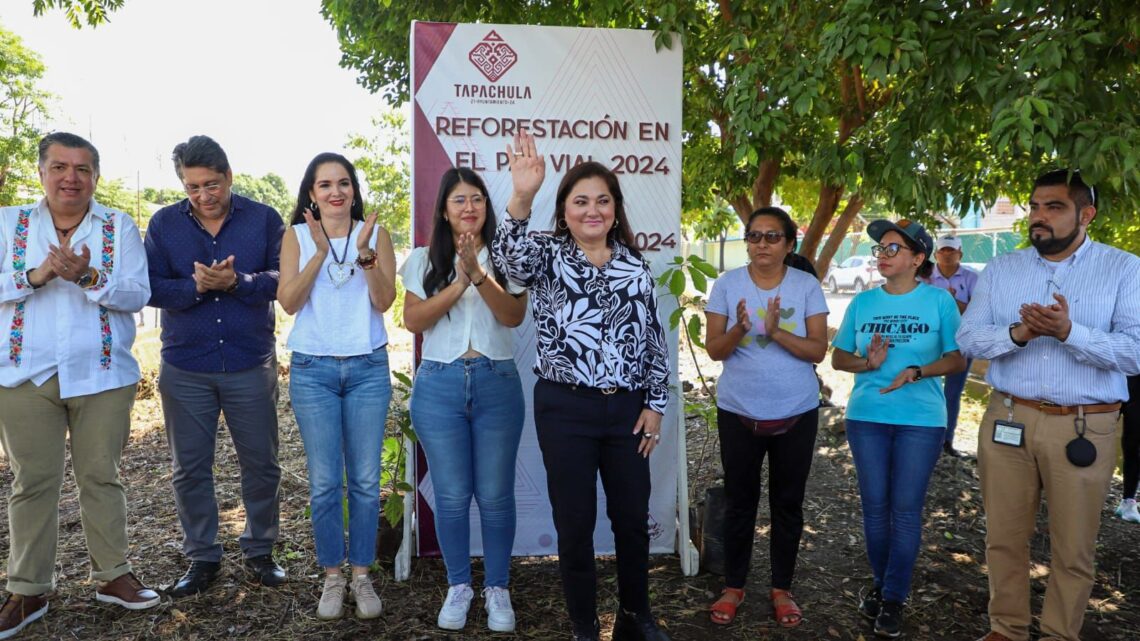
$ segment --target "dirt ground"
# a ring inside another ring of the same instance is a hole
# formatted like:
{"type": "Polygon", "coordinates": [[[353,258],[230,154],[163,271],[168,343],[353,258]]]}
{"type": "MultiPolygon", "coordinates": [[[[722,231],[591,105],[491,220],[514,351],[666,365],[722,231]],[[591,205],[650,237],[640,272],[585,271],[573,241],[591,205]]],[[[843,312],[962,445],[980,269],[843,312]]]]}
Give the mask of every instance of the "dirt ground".
{"type": "MultiPolygon", "coordinates": [[[[327,624],[314,618],[321,583],[306,515],[307,491],[303,451],[285,392],[281,400],[281,461],[283,466],[281,538],[275,554],[292,579],[281,589],[267,589],[250,582],[242,571],[236,540],[243,526],[236,459],[228,438],[220,437],[215,468],[226,556],[222,577],[207,593],[138,613],[94,602],[75,489],[70,473],[61,497],[58,584],[48,615],[25,630],[19,639],[176,639],[201,641],[230,638],[265,639],[567,639],[570,630],[560,593],[556,562],[549,558],[516,559],[511,594],[518,616],[518,634],[490,634],[478,599],[465,632],[450,635],[435,628],[435,614],[446,588],[442,561],[416,558],[409,582],[394,583],[390,564],[382,567],[376,583],[384,602],[383,616],[367,623],[348,618],[327,624]]],[[[807,525],[802,544],[795,590],[806,619],[799,628],[788,631],[775,626],[767,601],[767,511],[762,500],[747,601],[731,627],[712,626],[706,608],[720,588],[722,579],[704,572],[695,577],[683,577],[675,554],[652,558],[651,595],[658,616],[674,640],[750,639],[853,640],[873,635],[855,610],[860,592],[871,580],[863,549],[858,489],[848,449],[842,435],[821,430],[805,507],[807,525]]],[[[944,459],[939,461],[928,499],[922,554],[918,560],[905,631],[909,640],[971,640],[986,632],[987,582],[984,563],[984,522],[974,458],[944,459]]],[[[167,587],[185,570],[170,483],[170,462],[157,399],[151,396],[136,403],[132,439],[121,470],[128,493],[132,562],[149,585],[167,587]]],[[[1104,510],[1097,560],[1097,579],[1081,637],[1086,641],[1136,641],[1140,635],[1140,526],[1123,523],[1110,514],[1120,495],[1118,478],[1104,510]]],[[[692,495],[699,498],[717,478],[719,464],[716,438],[693,410],[687,424],[692,495]]],[[[1039,611],[1048,573],[1048,539],[1043,518],[1032,546],[1035,565],[1032,582],[1035,611],[1039,611]]],[[[612,560],[601,560],[599,606],[604,631],[612,622],[617,593],[612,560]]],[[[966,402],[957,439],[959,448],[972,453],[983,400],[973,395],[966,402]]],[[[822,366],[821,377],[843,398],[851,379],[822,366]]],[[[682,346],[682,380],[696,383],[695,365],[682,346]]],[[[6,498],[12,481],[6,461],[0,459],[0,493],[6,498]]],[[[690,403],[707,402],[697,385],[685,395],[690,403]]],[[[706,375],[717,375],[717,365],[703,358],[698,363],[706,375]]],[[[0,556],[7,557],[7,529],[0,525],[0,556]]],[[[7,522],[6,501],[0,501],[0,522],[7,522]]]]}

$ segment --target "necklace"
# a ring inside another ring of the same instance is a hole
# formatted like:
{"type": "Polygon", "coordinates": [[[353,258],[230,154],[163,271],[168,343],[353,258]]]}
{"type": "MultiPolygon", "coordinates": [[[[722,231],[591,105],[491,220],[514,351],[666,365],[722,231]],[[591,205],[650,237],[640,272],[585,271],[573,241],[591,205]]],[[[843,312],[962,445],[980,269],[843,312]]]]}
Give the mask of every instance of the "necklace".
{"type": "Polygon", "coordinates": [[[350,219],[350,225],[345,238],[343,256],[338,255],[332,242],[324,228],[323,221],[319,221],[321,228],[333,257],[333,261],[326,268],[327,273],[334,287],[338,289],[344,285],[355,273],[355,265],[346,265],[351,235],[355,222],[350,219]]]}
{"type": "Polygon", "coordinates": [[[82,218],[80,221],[70,227],[64,228],[56,227],[53,225],[54,228],[61,237],[65,238],[73,231],[82,223],[82,218]]]}

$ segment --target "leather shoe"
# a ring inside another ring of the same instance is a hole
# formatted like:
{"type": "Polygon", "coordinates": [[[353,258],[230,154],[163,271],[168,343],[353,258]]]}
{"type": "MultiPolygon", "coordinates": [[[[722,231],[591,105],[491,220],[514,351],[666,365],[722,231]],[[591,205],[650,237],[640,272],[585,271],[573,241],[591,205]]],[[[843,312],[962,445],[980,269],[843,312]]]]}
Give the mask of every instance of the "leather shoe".
{"type": "Polygon", "coordinates": [[[10,593],[0,607],[0,639],[6,639],[16,635],[25,627],[43,616],[48,611],[48,603],[46,595],[29,596],[10,593]]]}
{"type": "Polygon", "coordinates": [[[151,608],[159,604],[161,599],[158,593],[142,584],[133,573],[129,572],[99,586],[96,591],[96,600],[100,602],[111,603],[130,610],[139,610],[151,608]]]}
{"type": "Polygon", "coordinates": [[[666,633],[659,629],[655,620],[652,615],[648,613],[636,614],[624,609],[619,609],[613,628],[612,641],[671,641],[666,633]]]}
{"type": "Polygon", "coordinates": [[[255,575],[261,584],[270,587],[276,587],[284,584],[287,580],[286,572],[275,562],[270,554],[266,554],[258,556],[246,558],[244,562],[245,566],[255,575]]]}
{"type": "Polygon", "coordinates": [[[201,593],[214,581],[220,568],[220,562],[214,562],[193,560],[185,573],[172,588],[167,591],[169,595],[175,598],[180,598],[201,593]]]}

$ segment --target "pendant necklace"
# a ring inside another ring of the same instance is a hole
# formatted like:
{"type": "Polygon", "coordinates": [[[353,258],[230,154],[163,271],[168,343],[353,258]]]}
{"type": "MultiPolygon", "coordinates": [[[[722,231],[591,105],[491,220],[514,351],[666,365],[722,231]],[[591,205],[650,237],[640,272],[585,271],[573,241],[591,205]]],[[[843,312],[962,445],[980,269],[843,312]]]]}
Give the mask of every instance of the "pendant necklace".
{"type": "Polygon", "coordinates": [[[78,227],[82,223],[82,219],[74,225],[66,228],[61,228],[53,226],[61,238],[66,239],[68,235],[78,227]]]}
{"type": "Polygon", "coordinates": [[[321,230],[329,244],[330,253],[332,253],[333,259],[326,269],[328,275],[334,287],[338,289],[348,282],[355,273],[355,265],[348,265],[347,262],[349,245],[351,241],[351,235],[355,222],[350,219],[350,225],[345,240],[343,256],[338,256],[334,246],[325,229],[322,221],[320,221],[321,230]]]}

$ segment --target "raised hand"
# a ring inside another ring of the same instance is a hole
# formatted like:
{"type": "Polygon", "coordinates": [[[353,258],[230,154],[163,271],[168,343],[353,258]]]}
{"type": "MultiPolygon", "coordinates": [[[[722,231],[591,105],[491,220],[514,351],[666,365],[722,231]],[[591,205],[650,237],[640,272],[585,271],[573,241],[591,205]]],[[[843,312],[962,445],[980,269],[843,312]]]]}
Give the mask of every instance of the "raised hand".
{"type": "Polygon", "coordinates": [[[879,369],[887,357],[887,353],[891,345],[889,339],[884,339],[879,333],[875,333],[868,347],[867,356],[867,362],[869,369],[879,369]]]}
{"type": "Polygon", "coordinates": [[[525,200],[532,200],[544,181],[545,173],[545,157],[537,153],[534,137],[525,131],[521,131],[514,138],[514,146],[508,144],[506,148],[512,180],[513,191],[516,196],[525,200]]]}
{"type": "Polygon", "coordinates": [[[752,329],[752,321],[747,309],[745,299],[741,298],[736,308],[737,320],[737,324],[741,326],[746,334],[752,329]]]}

